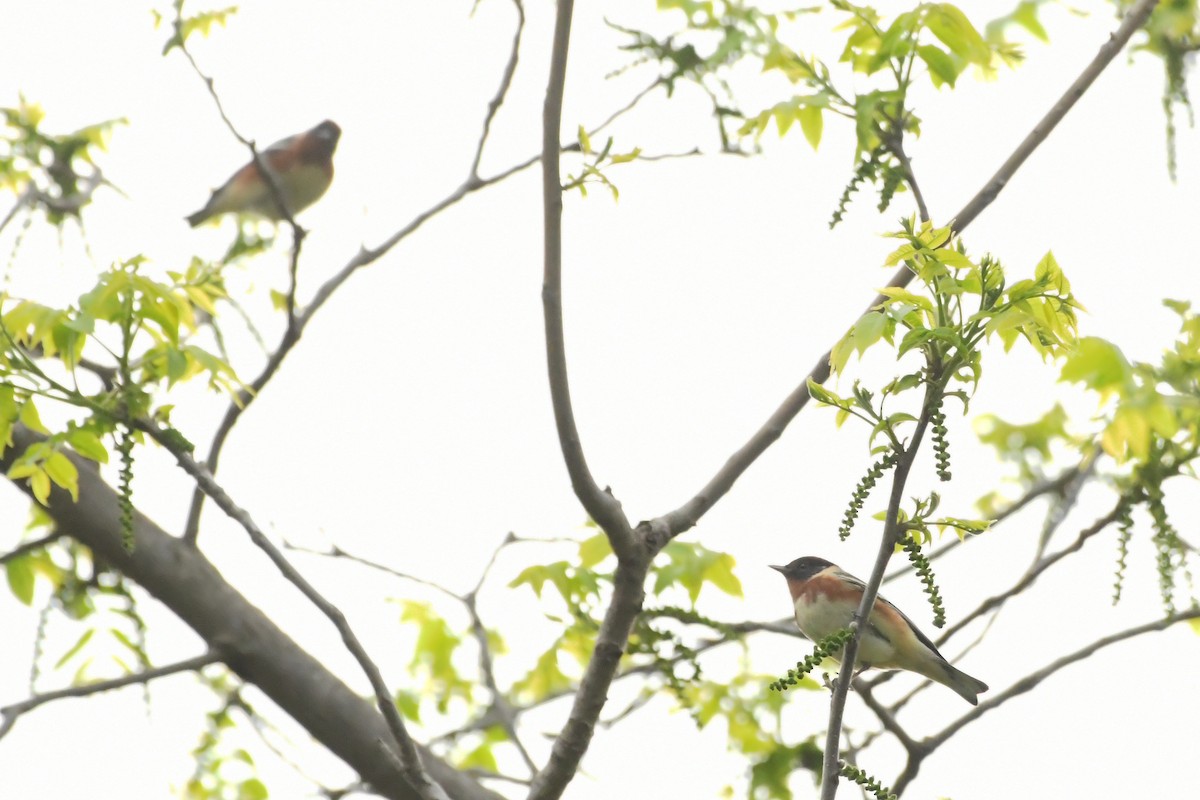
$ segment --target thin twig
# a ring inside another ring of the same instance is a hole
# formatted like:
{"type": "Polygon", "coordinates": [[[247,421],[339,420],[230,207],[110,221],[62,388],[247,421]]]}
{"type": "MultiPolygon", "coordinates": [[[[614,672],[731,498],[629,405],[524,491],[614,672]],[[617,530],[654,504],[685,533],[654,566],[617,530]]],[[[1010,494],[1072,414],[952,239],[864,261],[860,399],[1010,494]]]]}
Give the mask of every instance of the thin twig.
{"type": "MultiPolygon", "coordinates": [[[[270,355],[260,374],[232,399],[211,441],[205,464],[215,476],[223,447],[234,426],[278,370],[318,311],[330,300],[337,290],[359,270],[374,263],[423,226],[425,222],[476,192],[504,181],[542,161],[540,152],[486,178],[471,177],[448,195],[417,215],[380,244],[372,248],[363,247],[334,275],[318,288],[311,300],[296,317],[295,324],[289,327],[279,345],[270,355]]],[[[193,493],[184,529],[183,540],[192,544],[196,543],[205,495],[197,488],[193,493]]],[[[614,118],[630,110],[635,103],[630,103],[612,115],[605,122],[588,132],[593,135],[614,118]]],[[[690,156],[693,152],[658,156],[641,156],[639,160],[651,161],[660,158],[690,156]]],[[[561,145],[561,152],[579,152],[578,142],[561,145]]],[[[646,96],[644,91],[636,99],[646,96]]]]}
{"type": "Polygon", "coordinates": [[[460,595],[439,584],[350,553],[337,546],[321,551],[285,543],[283,547],[293,551],[347,560],[435,590],[463,604],[469,615],[472,634],[477,643],[481,676],[492,697],[492,702],[481,718],[489,719],[489,728],[492,721],[498,721],[526,765],[531,775],[537,773],[537,768],[517,732],[515,723],[517,714],[500,689],[495,677],[491,645],[477,608],[476,597],[499,554],[507,545],[520,541],[510,531],[494,550],[473,590],[465,595],[460,595]]]}
{"type": "Polygon", "coordinates": [[[517,13],[517,24],[513,37],[509,58],[502,76],[498,90],[488,105],[481,134],[468,175],[470,180],[479,180],[478,170],[489,134],[491,125],[511,86],[518,62],[520,46],[526,20],[522,0],[512,0],[517,13]]]}
{"type": "MultiPolygon", "coordinates": [[[[1054,479],[1040,482],[1028,490],[1019,498],[997,513],[990,521],[993,528],[1001,522],[1025,508],[1032,501],[1046,494],[1061,493],[1065,487],[1075,481],[1084,467],[1082,463],[1066,470],[1054,479]]],[[[944,556],[956,549],[973,536],[969,535],[962,539],[955,538],[943,546],[933,551],[927,558],[931,562],[944,556]]],[[[884,585],[891,582],[914,570],[913,564],[906,561],[885,576],[884,585]]]]}
{"type": "Polygon", "coordinates": [[[930,215],[909,158],[903,146],[903,130],[895,130],[889,140],[888,147],[899,161],[904,174],[905,181],[909,186],[917,205],[920,221],[924,223],[930,221],[930,215]]]}
{"type": "Polygon", "coordinates": [[[886,707],[874,696],[871,686],[864,681],[856,679],[853,684],[857,694],[868,707],[876,716],[885,730],[892,733],[910,756],[913,752],[921,750],[921,745],[911,737],[895,718],[894,711],[886,707]]]}
{"type": "MultiPolygon", "coordinates": [[[[262,157],[254,141],[241,134],[226,111],[220,98],[215,89],[215,80],[203,71],[188,48],[182,32],[181,9],[175,20],[175,26],[178,48],[184,55],[196,74],[201,79],[214,103],[220,117],[232,135],[251,152],[252,160],[263,179],[282,218],[292,227],[294,232],[300,232],[300,227],[296,222],[279,184],[275,173],[262,157]]],[[[304,235],[300,234],[295,241],[297,248],[304,235]]]]}
{"type": "Polygon", "coordinates": [[[300,553],[347,560],[388,574],[399,579],[410,581],[437,591],[455,600],[462,601],[464,597],[437,583],[351,553],[338,546],[332,546],[327,550],[318,550],[297,545],[284,541],[283,545],[284,549],[300,553]]]}
{"type": "Polygon", "coordinates": [[[1082,530],[1071,544],[1052,554],[1044,557],[1030,568],[1015,584],[1008,589],[983,601],[980,605],[957,622],[945,629],[935,642],[940,646],[980,616],[1001,605],[1011,597],[1024,591],[1046,570],[1067,556],[1081,549],[1088,540],[1112,524],[1120,517],[1124,499],[1120,498],[1113,509],[1082,530]]]}
{"type": "Polygon", "coordinates": [[[67,698],[81,698],[133,685],[144,685],[158,678],[184,672],[197,671],[209,665],[219,662],[222,657],[218,651],[210,650],[204,654],[160,667],[150,669],[113,679],[44,693],[0,709],[0,740],[10,731],[20,716],[46,703],[67,698]]]}
{"type": "Polygon", "coordinates": [[[32,552],[41,549],[63,537],[63,534],[57,531],[51,533],[39,538],[21,544],[9,552],[0,555],[0,565],[19,558],[32,552]]]}
{"type": "Polygon", "coordinates": [[[144,422],[138,426],[173,454],[180,467],[194,480],[199,488],[228,516],[240,524],[255,545],[264,552],[284,577],[301,591],[307,599],[333,623],[344,643],[372,685],[377,705],[385,720],[398,750],[394,751],[385,744],[384,750],[394,756],[396,765],[415,792],[425,800],[450,800],[445,792],[429,775],[422,764],[420,755],[399,713],[390,691],[379,670],[351,628],[343,612],[325,598],[304,578],[267,537],[247,511],[238,506],[215,480],[210,472],[178,447],[155,426],[144,422]]]}
{"type": "Polygon", "coordinates": [[[475,594],[472,593],[463,599],[471,619],[471,631],[477,643],[480,669],[485,685],[492,697],[491,709],[499,719],[507,737],[517,750],[531,776],[536,775],[538,771],[535,763],[518,735],[515,724],[516,715],[496,682],[490,642],[487,632],[478,613],[475,594]]]}
{"type": "Polygon", "coordinates": [[[935,407],[932,401],[944,389],[937,379],[927,384],[922,412],[910,440],[904,448],[893,471],[892,488],[879,548],[873,568],[850,626],[854,634],[845,646],[841,658],[842,663],[831,700],[823,761],[821,800],[833,800],[836,796],[839,778],[840,739],[845,702],[855,672],[859,644],[869,620],[888,562],[895,551],[900,531],[900,509],[908,476],[935,407]]]}
{"type": "MultiPolygon", "coordinates": [[[[1115,33],[1102,45],[1094,58],[1051,109],[1037,124],[986,184],[952,219],[954,233],[961,234],[996,197],[1029,156],[1046,138],[1145,21],[1156,4],[1156,0],[1141,0],[1129,12],[1115,33]]],[[[808,402],[807,380],[822,383],[830,376],[830,354],[827,350],[808,374],[743,446],[734,453],[699,492],[681,506],[658,519],[673,538],[690,528],[727,493],[742,474],[778,439],[789,424],[808,402]]],[[[891,288],[907,286],[915,274],[906,267],[901,267],[886,285],[891,288]]],[[[880,294],[867,307],[868,311],[887,300],[880,294]]]]}
{"type": "MultiPolygon", "coordinates": [[[[1015,682],[1012,686],[982,702],[936,734],[926,738],[920,742],[925,751],[922,758],[926,757],[965,726],[1012,699],[1033,690],[1043,681],[1067,666],[1090,657],[1102,649],[1140,635],[1164,630],[1182,621],[1200,619],[1200,607],[1189,610],[1103,637],[1074,652],[1060,658],[1015,682]]],[[[915,776],[919,765],[919,760],[915,766],[910,764],[893,784],[893,791],[900,795],[915,776]]]]}

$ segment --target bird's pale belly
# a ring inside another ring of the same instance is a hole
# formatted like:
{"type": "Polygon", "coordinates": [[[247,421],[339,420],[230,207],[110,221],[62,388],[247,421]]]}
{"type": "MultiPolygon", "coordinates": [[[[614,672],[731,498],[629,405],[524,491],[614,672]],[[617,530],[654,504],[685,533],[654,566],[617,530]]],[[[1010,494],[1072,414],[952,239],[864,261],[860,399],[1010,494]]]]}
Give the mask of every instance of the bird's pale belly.
{"type": "MultiPolygon", "coordinates": [[[[817,603],[809,603],[802,597],[795,601],[795,618],[798,626],[803,633],[815,642],[849,626],[857,605],[849,602],[837,601],[824,597],[817,603]]],[[[857,663],[878,667],[892,666],[896,656],[892,643],[881,637],[873,626],[868,626],[860,640],[857,663]]]]}

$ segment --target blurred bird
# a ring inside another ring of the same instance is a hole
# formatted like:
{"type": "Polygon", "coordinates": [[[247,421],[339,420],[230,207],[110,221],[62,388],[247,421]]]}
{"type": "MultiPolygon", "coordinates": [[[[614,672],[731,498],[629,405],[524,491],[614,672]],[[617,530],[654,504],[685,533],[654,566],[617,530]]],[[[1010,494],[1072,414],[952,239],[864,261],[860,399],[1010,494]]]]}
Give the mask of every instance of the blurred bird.
{"type": "MultiPolygon", "coordinates": [[[[260,153],[272,174],[289,211],[294,215],[316,202],[330,186],[333,175],[332,157],[341,133],[340,127],[329,119],[310,130],[281,140],[260,153]]],[[[205,207],[185,218],[193,228],[216,216],[227,213],[249,213],[277,222],[284,218],[274,195],[255,162],[250,161],[213,192],[205,207]]]]}
{"type": "MultiPolygon", "coordinates": [[[[934,644],[897,607],[878,595],[860,640],[857,661],[862,670],[870,668],[910,670],[951,689],[973,705],[978,705],[978,694],[987,690],[989,686],[952,666],[937,650],[934,644]]],[[[784,566],[770,565],[785,576],[793,601],[796,624],[805,635],[815,642],[849,626],[864,594],[865,583],[826,560],[812,556],[799,558],[784,566]]]]}

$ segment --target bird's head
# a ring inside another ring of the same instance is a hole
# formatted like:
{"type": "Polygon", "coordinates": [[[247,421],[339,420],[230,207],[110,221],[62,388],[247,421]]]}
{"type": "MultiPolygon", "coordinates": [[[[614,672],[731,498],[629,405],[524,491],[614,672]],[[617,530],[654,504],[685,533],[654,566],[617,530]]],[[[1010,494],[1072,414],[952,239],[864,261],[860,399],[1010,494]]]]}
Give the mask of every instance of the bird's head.
{"type": "Polygon", "coordinates": [[[784,566],[769,565],[774,569],[784,575],[789,581],[805,581],[825,569],[835,565],[821,557],[807,556],[796,559],[784,566]]]}

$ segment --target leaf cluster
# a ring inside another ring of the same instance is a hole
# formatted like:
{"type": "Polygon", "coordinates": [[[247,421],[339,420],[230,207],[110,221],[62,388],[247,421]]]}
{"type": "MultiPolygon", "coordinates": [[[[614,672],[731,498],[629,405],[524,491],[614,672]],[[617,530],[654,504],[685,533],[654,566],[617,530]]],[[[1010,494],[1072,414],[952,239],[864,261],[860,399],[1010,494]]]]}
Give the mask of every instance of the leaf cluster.
{"type": "Polygon", "coordinates": [[[51,225],[59,228],[67,218],[78,218],[104,180],[95,162],[96,151],[105,151],[114,128],[128,123],[123,117],[89,125],[67,134],[54,134],[44,130],[45,111],[21,95],[17,107],[0,108],[3,127],[0,131],[0,191],[6,190],[21,198],[29,209],[40,211],[51,225]]]}

